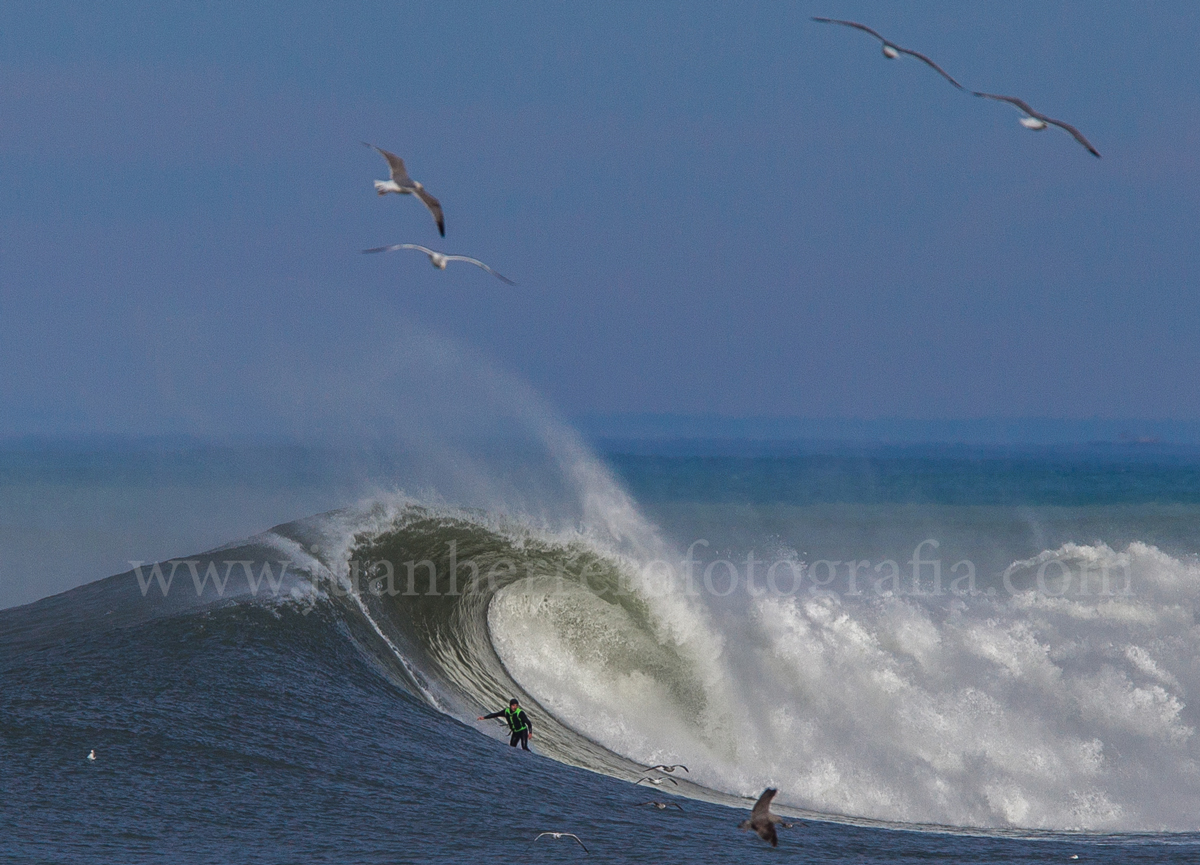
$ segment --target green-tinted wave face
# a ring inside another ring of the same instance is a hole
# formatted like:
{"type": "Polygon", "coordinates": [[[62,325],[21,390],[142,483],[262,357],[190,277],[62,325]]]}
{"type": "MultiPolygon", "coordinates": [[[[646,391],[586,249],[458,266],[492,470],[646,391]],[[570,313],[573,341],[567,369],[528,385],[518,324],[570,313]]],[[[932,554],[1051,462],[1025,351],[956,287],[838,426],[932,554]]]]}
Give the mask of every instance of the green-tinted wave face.
{"type": "MultiPolygon", "coordinates": [[[[629,564],[580,538],[555,539],[520,526],[491,523],[482,513],[443,514],[410,505],[383,528],[355,535],[348,572],[369,617],[407,658],[425,690],[448,711],[464,719],[502,708],[515,695],[534,717],[539,749],[567,762],[605,771],[631,771],[629,764],[559,722],[506,670],[488,619],[493,606],[520,613],[524,621],[539,629],[516,651],[538,651],[546,644],[545,623],[551,624],[554,644],[568,647],[572,663],[597,663],[661,683],[664,692],[694,710],[703,704],[703,690],[673,645],[656,637],[651,609],[635,590],[629,564]]],[[[506,633],[504,643],[521,642],[520,634],[506,633]]]]}

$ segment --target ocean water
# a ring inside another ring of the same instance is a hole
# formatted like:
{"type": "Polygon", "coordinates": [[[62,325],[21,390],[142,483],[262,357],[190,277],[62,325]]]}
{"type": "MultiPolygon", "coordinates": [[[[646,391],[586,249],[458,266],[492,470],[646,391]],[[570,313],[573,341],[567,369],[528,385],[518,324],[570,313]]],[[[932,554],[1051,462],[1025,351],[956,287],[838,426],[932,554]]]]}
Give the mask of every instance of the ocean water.
{"type": "Polygon", "coordinates": [[[21,601],[40,586],[73,588],[0,613],[0,862],[475,862],[517,857],[524,861],[725,862],[772,856],[799,862],[1200,862],[1200,536],[1200,452],[1155,445],[1017,448],[959,447],[612,447],[598,455],[557,426],[548,432],[537,486],[515,497],[530,456],[475,459],[473,471],[488,477],[475,498],[404,485],[400,463],[370,462],[307,458],[295,451],[188,447],[17,449],[0,458],[0,531],[23,544],[4,575],[21,601]],[[736,826],[764,787],[778,787],[776,810],[795,821],[774,850],[736,826]],[[510,749],[499,724],[474,720],[517,695],[535,723],[531,754],[510,749]],[[126,503],[108,526],[92,521],[80,536],[54,501],[126,503]],[[189,504],[178,514],[202,525],[168,533],[163,491],[189,504]],[[636,781],[656,762],[686,764],[659,787],[636,781]],[[574,832],[586,843],[542,837],[544,831],[574,832]],[[639,805],[648,800],[677,802],[683,811],[639,805]]]}

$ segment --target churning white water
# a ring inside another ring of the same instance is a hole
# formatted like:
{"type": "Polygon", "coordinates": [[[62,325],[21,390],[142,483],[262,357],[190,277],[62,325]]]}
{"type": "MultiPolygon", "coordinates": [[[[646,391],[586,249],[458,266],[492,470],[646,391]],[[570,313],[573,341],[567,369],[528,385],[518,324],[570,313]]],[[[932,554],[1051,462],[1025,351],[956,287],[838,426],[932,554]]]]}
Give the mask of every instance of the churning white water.
{"type": "Polygon", "coordinates": [[[777,785],[782,802],[817,811],[894,821],[977,826],[1104,830],[1194,830],[1200,827],[1200,752],[1194,694],[1200,691],[1200,632],[1194,612],[1200,568],[1138,542],[1121,551],[1070,543],[1014,568],[1032,573],[1051,559],[1060,564],[1042,570],[1044,591],[930,597],[899,594],[841,597],[801,591],[787,596],[767,593],[738,603],[676,592],[643,593],[636,604],[617,605],[579,585],[530,580],[506,588],[493,601],[488,615],[493,641],[512,676],[563,722],[617,752],[643,762],[680,761],[692,768],[691,779],[721,791],[747,795],[777,785]],[[1108,588],[1057,595],[1063,572],[1097,574],[1106,568],[1115,576],[1108,588]]]}

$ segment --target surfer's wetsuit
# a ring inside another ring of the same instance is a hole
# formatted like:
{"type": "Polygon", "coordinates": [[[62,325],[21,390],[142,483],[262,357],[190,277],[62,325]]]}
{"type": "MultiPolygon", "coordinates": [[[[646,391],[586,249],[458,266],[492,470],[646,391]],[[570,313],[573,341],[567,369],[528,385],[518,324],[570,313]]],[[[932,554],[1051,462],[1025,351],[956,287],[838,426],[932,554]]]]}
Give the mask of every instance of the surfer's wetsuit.
{"type": "Polygon", "coordinates": [[[483,716],[486,720],[504,716],[511,732],[510,747],[516,747],[519,741],[524,750],[529,751],[528,739],[533,726],[524,711],[518,706],[515,710],[508,708],[483,716]]]}

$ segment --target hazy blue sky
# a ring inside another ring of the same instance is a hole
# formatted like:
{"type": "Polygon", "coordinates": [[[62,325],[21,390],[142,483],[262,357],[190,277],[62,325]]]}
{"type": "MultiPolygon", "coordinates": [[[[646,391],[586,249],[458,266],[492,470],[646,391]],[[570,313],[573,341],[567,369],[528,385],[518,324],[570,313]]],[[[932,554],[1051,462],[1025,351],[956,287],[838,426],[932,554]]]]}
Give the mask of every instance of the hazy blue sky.
{"type": "Polygon", "coordinates": [[[1187,2],[797,3],[157,3],[6,3],[0,6],[0,434],[192,430],[271,432],[279,414],[315,388],[346,395],[338,410],[374,399],[369,372],[408,329],[462,340],[527,380],[567,415],[650,412],[837,417],[963,418],[989,416],[1200,418],[1200,230],[1200,4],[1187,2]],[[1010,108],[960,93],[915,60],[886,61],[866,34],[809,22],[810,14],[855,18],[936,59],[969,87],[1021,96],[1046,113],[1077,124],[1104,155],[1097,161],[1061,131],[1026,132],[1010,108]],[[417,201],[372,194],[385,166],[360,140],[394,149],[446,208],[446,240],[417,201]],[[360,249],[405,240],[480,257],[521,283],[513,289],[470,267],[435,272],[420,255],[361,256],[360,249]],[[271,393],[284,410],[255,411],[271,393]]]}

